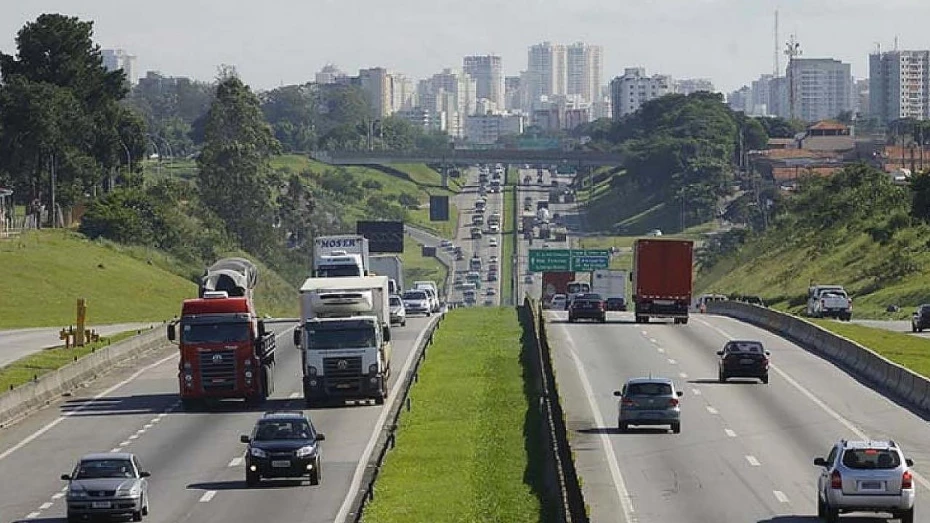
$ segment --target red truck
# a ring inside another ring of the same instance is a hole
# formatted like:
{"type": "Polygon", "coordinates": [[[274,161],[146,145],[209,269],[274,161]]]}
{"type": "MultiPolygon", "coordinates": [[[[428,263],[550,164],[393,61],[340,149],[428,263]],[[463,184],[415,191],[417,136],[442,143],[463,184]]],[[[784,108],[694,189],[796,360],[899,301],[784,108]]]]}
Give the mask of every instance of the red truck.
{"type": "Polygon", "coordinates": [[[637,323],[648,323],[650,318],[673,318],[676,324],[687,324],[689,307],[691,300],[693,280],[693,242],[689,240],[661,239],[650,238],[635,240],[633,247],[633,269],[630,276],[633,283],[633,298],[635,310],[635,319],[637,323]]]}
{"type": "Polygon", "coordinates": [[[556,294],[560,294],[567,295],[568,289],[568,284],[575,279],[575,272],[544,272],[542,276],[542,302],[546,308],[550,304],[552,297],[556,294]]]}
{"type": "Polygon", "coordinates": [[[235,398],[243,399],[252,404],[262,403],[273,391],[274,379],[275,334],[266,331],[264,322],[258,318],[251,295],[257,281],[257,269],[250,261],[240,258],[228,258],[219,261],[209,268],[201,280],[199,298],[184,300],[180,319],[168,325],[168,338],[173,342],[177,340],[180,351],[178,380],[182,405],[187,411],[203,407],[208,401],[235,398]]]}

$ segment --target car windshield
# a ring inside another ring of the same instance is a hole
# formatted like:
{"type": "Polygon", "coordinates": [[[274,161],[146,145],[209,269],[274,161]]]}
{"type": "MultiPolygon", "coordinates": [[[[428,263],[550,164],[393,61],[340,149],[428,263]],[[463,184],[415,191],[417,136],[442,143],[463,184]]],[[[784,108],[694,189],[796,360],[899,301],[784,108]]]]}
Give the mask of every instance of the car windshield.
{"type": "Polygon", "coordinates": [[[852,469],[892,469],[896,468],[901,464],[899,456],[897,452],[891,449],[862,448],[864,449],[847,449],[844,454],[842,462],[845,467],[852,469]]]}
{"type": "Polygon", "coordinates": [[[632,383],[628,385],[626,393],[627,396],[670,396],[672,393],[672,388],[669,383],[653,382],[648,382],[644,383],[632,383]]]}
{"type": "Polygon", "coordinates": [[[254,441],[293,440],[305,440],[310,439],[313,433],[309,423],[303,420],[275,420],[271,421],[260,421],[255,430],[254,441]]]}
{"type": "Polygon", "coordinates": [[[183,323],[181,331],[183,343],[227,343],[248,341],[250,338],[250,325],[245,322],[225,322],[216,324],[202,323],[183,323]]]}
{"type": "Polygon", "coordinates": [[[425,292],[421,291],[409,291],[404,293],[403,298],[405,300],[426,300],[427,296],[425,292]]]}
{"type": "Polygon", "coordinates": [[[131,461],[126,459],[105,459],[101,460],[90,460],[82,461],[79,465],[73,479],[123,478],[135,478],[135,473],[131,461]]]}
{"type": "Polygon", "coordinates": [[[401,298],[394,296],[393,295],[390,299],[390,305],[396,307],[402,306],[402,302],[401,298]]]}
{"type": "Polygon", "coordinates": [[[731,353],[760,354],[764,353],[764,349],[760,342],[735,342],[727,345],[726,350],[731,353]]]}

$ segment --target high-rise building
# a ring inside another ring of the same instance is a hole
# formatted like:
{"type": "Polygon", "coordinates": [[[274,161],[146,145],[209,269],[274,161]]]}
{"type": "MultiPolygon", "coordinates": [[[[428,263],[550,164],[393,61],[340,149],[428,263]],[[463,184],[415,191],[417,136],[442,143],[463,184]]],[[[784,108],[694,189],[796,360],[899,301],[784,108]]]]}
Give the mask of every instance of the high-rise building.
{"type": "Polygon", "coordinates": [[[522,110],[521,89],[521,76],[509,76],[505,78],[505,103],[504,108],[508,111],[515,111],[522,110]]]}
{"type": "Polygon", "coordinates": [[[523,133],[524,129],[524,121],[522,115],[510,115],[497,114],[493,115],[478,115],[468,116],[466,119],[464,136],[469,142],[487,145],[495,144],[502,136],[509,135],[519,135],[523,133]]]}
{"type": "Polygon", "coordinates": [[[392,112],[404,110],[409,110],[416,106],[416,91],[412,80],[404,75],[395,73],[391,75],[392,93],[392,112]]]}
{"type": "Polygon", "coordinates": [[[315,82],[318,84],[335,84],[339,78],[348,76],[336,66],[333,64],[328,64],[315,74],[315,82]]]}
{"type": "Polygon", "coordinates": [[[463,69],[464,73],[470,76],[475,80],[477,92],[477,98],[486,98],[500,108],[505,106],[504,100],[505,88],[501,57],[494,55],[485,55],[483,56],[466,56],[463,61],[464,65],[463,69]]]}
{"type": "Polygon", "coordinates": [[[769,101],[767,109],[769,114],[783,118],[791,118],[789,103],[789,97],[788,78],[783,76],[773,77],[769,82],[769,101]]]}
{"type": "Polygon", "coordinates": [[[101,49],[102,64],[107,71],[123,70],[127,80],[132,85],[136,84],[135,62],[136,56],[127,54],[123,49],[101,49]]]}
{"type": "Polygon", "coordinates": [[[578,42],[565,47],[565,93],[554,92],[553,94],[579,95],[585,102],[592,103],[598,100],[602,81],[602,47],[597,45],[590,45],[578,42]]]}
{"type": "Polygon", "coordinates": [[[756,80],[751,83],[751,112],[747,114],[754,116],[767,116],[771,111],[771,83],[774,76],[770,74],[763,74],[756,80]]]}
{"type": "Polygon", "coordinates": [[[870,115],[885,123],[902,118],[912,118],[922,120],[930,118],[930,51],[892,51],[870,55],[869,102],[870,115]]]}
{"type": "Polygon", "coordinates": [[[626,68],[623,76],[615,77],[610,83],[612,116],[615,120],[637,111],[643,103],[670,93],[672,89],[672,78],[667,75],[661,75],[647,76],[645,68],[639,67],[635,68],[626,68]]]}
{"type": "Polygon", "coordinates": [[[855,81],[854,88],[854,95],[855,99],[854,110],[854,114],[858,117],[862,117],[871,116],[870,111],[870,79],[860,79],[855,81]]]}
{"type": "Polygon", "coordinates": [[[695,78],[691,79],[682,79],[674,81],[674,91],[679,94],[688,95],[693,93],[702,91],[715,92],[714,86],[711,80],[702,78],[695,78]]]}
{"type": "Polygon", "coordinates": [[[566,77],[567,59],[565,46],[548,42],[530,46],[528,53],[528,67],[527,71],[530,82],[528,95],[533,103],[543,96],[561,95],[566,94],[566,77]]]}
{"type": "Polygon", "coordinates": [[[732,111],[742,112],[746,114],[750,114],[752,109],[752,91],[750,87],[745,85],[737,90],[730,93],[727,97],[727,104],[732,111]]]}
{"type": "Polygon", "coordinates": [[[472,114],[476,111],[476,81],[471,76],[452,69],[446,69],[441,72],[419,82],[417,96],[419,107],[432,113],[442,113],[441,120],[445,126],[442,130],[455,137],[461,137],[464,133],[465,116],[472,114]]]}
{"type": "Polygon", "coordinates": [[[362,69],[359,72],[360,85],[367,95],[371,108],[373,117],[378,118],[384,117],[390,115],[393,111],[393,103],[392,80],[391,76],[386,69],[379,67],[374,68],[362,69]]]}
{"type": "Polygon", "coordinates": [[[832,59],[809,59],[793,58],[789,63],[787,71],[790,117],[809,122],[813,122],[835,118],[843,112],[852,111],[853,106],[851,65],[832,59]]]}

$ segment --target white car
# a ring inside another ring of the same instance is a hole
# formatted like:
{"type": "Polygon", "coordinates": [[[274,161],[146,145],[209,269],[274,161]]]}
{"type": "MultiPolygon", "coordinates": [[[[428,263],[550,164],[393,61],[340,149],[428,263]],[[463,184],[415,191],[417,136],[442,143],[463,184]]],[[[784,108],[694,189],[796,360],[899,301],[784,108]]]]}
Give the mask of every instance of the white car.
{"type": "Polygon", "coordinates": [[[524,283],[529,284],[530,284],[534,283],[534,279],[533,276],[528,274],[524,278],[524,283]]]}
{"type": "Polygon", "coordinates": [[[567,301],[567,298],[565,294],[554,294],[550,302],[550,309],[557,310],[565,310],[567,301]]]}
{"type": "Polygon", "coordinates": [[[498,245],[497,239],[492,237],[492,238],[489,239],[489,244],[488,242],[489,247],[497,247],[498,245]]]}
{"type": "Polygon", "coordinates": [[[390,320],[392,325],[396,324],[402,326],[406,326],[406,310],[402,298],[396,294],[389,297],[390,313],[390,320]]]}
{"type": "Polygon", "coordinates": [[[432,312],[431,302],[428,294],[424,289],[406,290],[402,296],[403,305],[405,309],[405,313],[414,314],[423,314],[427,316],[431,316],[432,312]]]}

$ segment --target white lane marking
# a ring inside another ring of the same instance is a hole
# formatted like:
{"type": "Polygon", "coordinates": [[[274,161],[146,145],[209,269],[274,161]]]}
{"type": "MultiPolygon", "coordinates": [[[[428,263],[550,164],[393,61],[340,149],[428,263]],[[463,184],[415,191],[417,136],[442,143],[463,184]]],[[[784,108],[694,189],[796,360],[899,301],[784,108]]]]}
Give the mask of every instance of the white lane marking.
{"type": "Polygon", "coordinates": [[[760,466],[760,463],[754,456],[750,455],[746,455],[745,457],[748,462],[751,466],[760,466]]]}
{"type": "Polygon", "coordinates": [[[693,387],[692,392],[695,395],[701,395],[701,393],[700,389],[694,388],[693,387]]]}
{"type": "Polygon", "coordinates": [[[56,499],[54,500],[60,499],[65,496],[65,493],[63,492],[58,492],[52,495],[52,499],[56,499]]]}
{"type": "Polygon", "coordinates": [[[33,519],[37,518],[40,514],[40,512],[30,512],[26,517],[26,519],[33,519]]]}
{"type": "Polygon", "coordinates": [[[296,399],[300,397],[302,393],[298,392],[292,392],[289,396],[290,399],[296,399]]]}
{"type": "Polygon", "coordinates": [[[668,361],[668,363],[673,365],[677,364],[677,361],[674,359],[669,358],[668,361]]]}
{"type": "MultiPolygon", "coordinates": [[[[163,413],[159,413],[156,419],[159,420],[167,416],[167,412],[161,412],[163,413]]],[[[157,422],[156,420],[155,422],[157,422]]]]}
{"type": "Polygon", "coordinates": [[[178,357],[176,353],[159,360],[148,365],[140,369],[124,380],[114,385],[93,397],[92,399],[83,403],[73,410],[66,413],[60,416],[34,432],[20,441],[16,444],[0,454],[0,461],[1,461],[30,443],[68,418],[91,407],[96,401],[124,386],[150,370],[169,361],[178,357]]]}
{"type": "Polygon", "coordinates": [[[680,372],[679,375],[680,378],[682,379],[686,379],[688,376],[688,374],[684,372],[680,372]]]}
{"type": "Polygon", "coordinates": [[[658,342],[658,340],[654,338],[650,338],[649,341],[655,344],[659,343],[658,342]]]}
{"type": "Polygon", "coordinates": [[[122,447],[115,447],[110,450],[111,453],[118,453],[122,451],[122,447]]]}
{"type": "Polygon", "coordinates": [[[782,503],[789,503],[789,499],[788,498],[783,492],[778,490],[774,490],[773,493],[777,500],[782,503]]]}
{"type": "Polygon", "coordinates": [[[66,485],[59,491],[62,492],[67,492],[69,488],[70,487],[66,485]]]}
{"type": "MultiPolygon", "coordinates": [[[[854,434],[861,440],[870,440],[866,433],[858,428],[851,422],[831,408],[818,398],[811,392],[796,381],[778,367],[770,364],[770,368],[780,375],[783,380],[788,383],[834,419],[845,427],[854,434]]],[[[698,321],[720,334],[728,340],[735,339],[734,337],[721,329],[703,320],[698,319],[698,321]]],[[[921,475],[912,470],[913,477],[926,489],[930,489],[930,482],[921,475]]]]}
{"type": "Polygon", "coordinates": [[[731,429],[725,429],[724,431],[727,436],[733,438],[737,437],[737,434],[731,429]]]}
{"type": "Polygon", "coordinates": [[[145,424],[143,427],[143,429],[147,429],[146,430],[150,428],[154,425],[154,422],[152,422],[145,424]]]}
{"type": "Polygon", "coordinates": [[[665,349],[663,348],[657,348],[657,350],[659,353],[663,354],[665,353],[665,349]]]}
{"type": "Polygon", "coordinates": [[[134,435],[129,436],[129,440],[133,440],[138,439],[139,435],[137,434],[132,434],[134,435]]]}
{"type": "MultiPolygon", "coordinates": [[[[345,522],[352,503],[361,485],[362,478],[378,438],[387,419],[389,409],[382,408],[369,440],[358,462],[349,488],[335,519],[335,523],[341,523],[345,522]]],[[[399,394],[402,384],[402,380],[398,379],[385,402],[385,405],[391,405],[399,394]]],[[[416,350],[411,350],[407,357],[399,376],[406,376],[412,365],[416,350]]],[[[420,331],[412,347],[417,347],[422,341],[426,333],[426,329],[420,331]]],[[[431,321],[438,322],[438,316],[431,321]]]]}
{"type": "Polygon", "coordinates": [[[215,495],[216,495],[217,491],[211,490],[205,492],[204,493],[199,500],[200,503],[206,503],[212,500],[215,495]]]}
{"type": "Polygon", "coordinates": [[[127,440],[120,443],[121,448],[122,447],[128,446],[131,442],[130,440],[127,440]]]}
{"type": "MultiPolygon", "coordinates": [[[[607,434],[602,432],[599,436],[605,453],[610,472],[614,482],[616,492],[619,498],[624,517],[625,523],[636,523],[636,518],[631,496],[626,486],[619,468],[618,461],[607,434]]],[[[569,347],[569,352],[576,367],[597,427],[606,427],[602,414],[595,403],[593,389],[582,364],[576,353],[574,343],[570,337],[566,337],[569,347]]]]}
{"type": "Polygon", "coordinates": [[[229,462],[228,467],[236,467],[242,464],[243,460],[244,460],[243,457],[237,457],[235,458],[234,458],[229,462]]]}
{"type": "Polygon", "coordinates": [[[46,502],[39,506],[40,511],[41,510],[47,510],[47,509],[52,507],[54,503],[50,502],[46,502]]]}
{"type": "Polygon", "coordinates": [[[718,410],[711,406],[706,406],[706,409],[710,414],[714,415],[718,414],[718,410]]]}
{"type": "Polygon", "coordinates": [[[648,336],[648,332],[644,330],[641,331],[641,332],[643,336],[648,336]]]}

